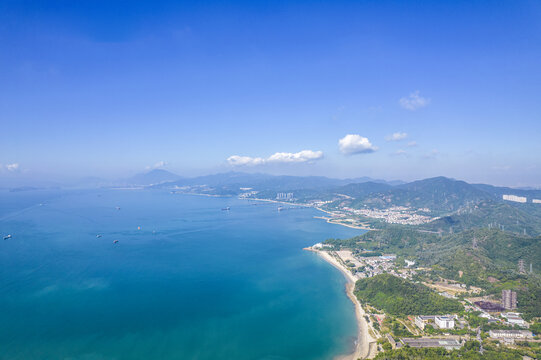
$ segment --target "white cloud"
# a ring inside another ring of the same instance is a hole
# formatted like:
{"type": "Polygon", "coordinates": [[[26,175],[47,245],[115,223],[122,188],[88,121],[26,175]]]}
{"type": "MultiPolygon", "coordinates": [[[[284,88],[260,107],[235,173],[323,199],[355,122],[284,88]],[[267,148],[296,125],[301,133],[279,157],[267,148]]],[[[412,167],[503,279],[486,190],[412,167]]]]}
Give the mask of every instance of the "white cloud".
{"type": "Polygon", "coordinates": [[[248,165],[246,166],[260,165],[265,163],[265,159],[258,157],[254,158],[252,157],[244,156],[232,155],[234,156],[230,156],[227,160],[230,165],[239,166],[248,165]]]}
{"type": "Polygon", "coordinates": [[[409,142],[408,142],[407,146],[410,147],[416,147],[418,145],[416,141],[411,141],[409,142]]]}
{"type": "Polygon", "coordinates": [[[404,150],[402,149],[397,150],[394,154],[394,155],[398,156],[403,155],[407,155],[407,152],[404,150]]]}
{"type": "Polygon", "coordinates": [[[168,162],[164,161],[158,161],[158,162],[151,166],[147,166],[146,168],[147,170],[158,169],[163,168],[168,165],[168,162]]]}
{"type": "Polygon", "coordinates": [[[162,168],[169,164],[165,161],[158,161],[158,162],[154,164],[153,168],[162,168]]]}
{"type": "Polygon", "coordinates": [[[230,165],[239,166],[250,166],[261,165],[271,163],[301,163],[312,162],[323,158],[323,152],[321,151],[304,150],[296,153],[278,152],[272,155],[267,158],[243,156],[236,155],[230,156],[227,160],[230,165]]]}
{"type": "Polygon", "coordinates": [[[282,152],[276,153],[270,156],[267,161],[270,162],[280,162],[289,163],[293,162],[297,163],[302,162],[307,162],[321,159],[323,156],[323,152],[321,151],[304,150],[296,153],[288,153],[282,152]]]}
{"type": "Polygon", "coordinates": [[[420,96],[420,92],[419,91],[415,91],[408,96],[404,97],[399,100],[400,105],[405,109],[412,111],[414,111],[420,108],[426,107],[430,102],[430,99],[420,96]]]}
{"type": "Polygon", "coordinates": [[[407,138],[408,136],[408,134],[404,132],[396,132],[392,134],[385,137],[386,141],[399,141],[407,138]]]}
{"type": "Polygon", "coordinates": [[[353,154],[366,153],[370,153],[376,151],[378,148],[372,145],[368,138],[361,136],[357,134],[349,134],[339,140],[339,148],[342,153],[349,155],[353,154]]]}
{"type": "Polygon", "coordinates": [[[19,166],[20,167],[18,163],[11,163],[13,164],[8,164],[5,166],[7,170],[11,172],[15,172],[19,170],[19,166]]]}

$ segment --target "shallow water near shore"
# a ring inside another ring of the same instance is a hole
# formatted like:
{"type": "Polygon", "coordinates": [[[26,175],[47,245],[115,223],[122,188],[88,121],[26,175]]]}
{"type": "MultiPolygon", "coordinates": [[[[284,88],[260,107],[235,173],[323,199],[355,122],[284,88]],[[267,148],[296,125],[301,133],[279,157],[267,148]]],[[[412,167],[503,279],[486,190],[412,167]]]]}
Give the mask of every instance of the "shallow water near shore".
{"type": "Polygon", "coordinates": [[[350,350],[357,328],[353,305],[344,293],[345,280],[340,272],[314,254],[301,249],[330,237],[350,237],[364,232],[312,218],[320,213],[313,209],[295,208],[277,211],[278,204],[233,199],[171,194],[161,190],[102,190],[98,191],[33,191],[17,193],[0,192],[0,233],[14,235],[0,244],[0,359],[259,359],[329,359],[350,350]]]}

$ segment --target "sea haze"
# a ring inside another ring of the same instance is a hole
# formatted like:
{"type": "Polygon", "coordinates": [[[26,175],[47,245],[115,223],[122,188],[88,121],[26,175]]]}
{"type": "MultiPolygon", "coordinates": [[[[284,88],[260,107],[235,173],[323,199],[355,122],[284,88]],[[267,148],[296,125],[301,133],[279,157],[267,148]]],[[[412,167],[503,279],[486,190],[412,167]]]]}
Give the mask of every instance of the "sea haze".
{"type": "Polygon", "coordinates": [[[319,213],[315,209],[295,208],[278,211],[278,204],[222,198],[172,194],[162,190],[97,190],[93,191],[52,192],[34,191],[0,194],[0,233],[14,235],[0,244],[0,359],[292,359],[327,359],[350,350],[357,332],[353,306],[344,293],[344,278],[336,269],[303,248],[330,237],[350,237],[362,232],[312,218],[319,213]]]}

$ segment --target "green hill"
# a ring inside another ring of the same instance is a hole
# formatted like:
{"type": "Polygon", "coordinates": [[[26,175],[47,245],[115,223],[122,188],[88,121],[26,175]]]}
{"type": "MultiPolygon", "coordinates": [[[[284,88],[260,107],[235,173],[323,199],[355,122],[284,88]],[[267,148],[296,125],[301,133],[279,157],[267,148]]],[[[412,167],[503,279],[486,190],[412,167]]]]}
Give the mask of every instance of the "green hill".
{"type": "Polygon", "coordinates": [[[463,307],[458,301],[441,296],[429,288],[421,284],[417,284],[389,274],[382,274],[374,277],[358,280],[355,287],[355,294],[361,302],[365,302],[392,315],[401,316],[408,315],[431,314],[442,314],[453,313],[461,311],[463,307]]]}
{"type": "MultiPolygon", "coordinates": [[[[444,216],[439,219],[423,225],[422,228],[427,230],[448,232],[450,231],[457,232],[474,228],[489,228],[500,229],[518,234],[523,234],[530,235],[541,234],[541,219],[538,214],[533,211],[526,211],[512,205],[492,200],[484,200],[478,203],[468,205],[463,207],[451,215],[444,216]]],[[[535,203],[529,207],[537,207],[535,203]]]]}

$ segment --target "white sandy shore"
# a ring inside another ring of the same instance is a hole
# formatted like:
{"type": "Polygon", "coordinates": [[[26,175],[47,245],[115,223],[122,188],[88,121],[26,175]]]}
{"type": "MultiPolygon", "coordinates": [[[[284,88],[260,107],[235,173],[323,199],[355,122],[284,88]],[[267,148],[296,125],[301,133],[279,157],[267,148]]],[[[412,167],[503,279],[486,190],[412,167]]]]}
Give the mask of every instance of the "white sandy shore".
{"type": "Polygon", "coordinates": [[[306,248],[306,250],[315,252],[325,260],[335,267],[340,270],[347,280],[346,287],[346,291],[349,298],[353,303],[355,307],[355,311],[358,325],[358,336],[355,349],[353,353],[346,355],[342,355],[335,358],[338,360],[351,360],[364,359],[375,354],[370,354],[370,343],[375,341],[370,334],[368,328],[368,324],[365,318],[364,319],[365,312],[360,303],[354,294],[355,283],[357,279],[353,275],[349,270],[344,267],[341,263],[327,252],[311,248],[306,248]]]}

